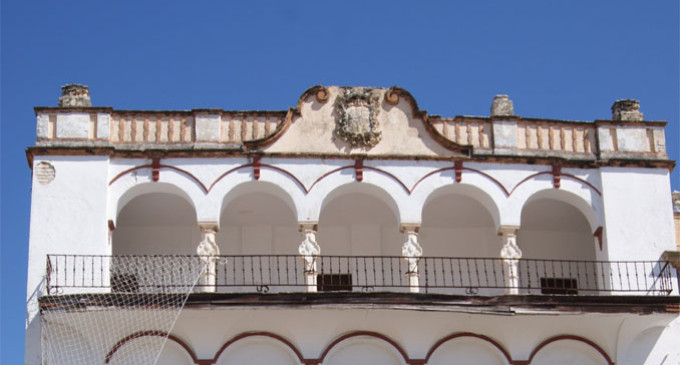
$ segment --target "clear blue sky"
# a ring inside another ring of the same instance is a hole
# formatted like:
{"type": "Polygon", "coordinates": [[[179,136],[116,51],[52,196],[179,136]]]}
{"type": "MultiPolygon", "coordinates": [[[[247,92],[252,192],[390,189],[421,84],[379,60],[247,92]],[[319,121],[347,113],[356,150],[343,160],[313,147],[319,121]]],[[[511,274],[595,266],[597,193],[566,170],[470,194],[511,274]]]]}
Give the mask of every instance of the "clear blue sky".
{"type": "MultiPolygon", "coordinates": [[[[454,115],[488,115],[493,95],[507,92],[515,104],[515,112],[523,116],[592,121],[611,118],[610,107],[617,98],[638,98],[647,120],[668,120],[666,135],[671,159],[680,158],[680,38],[678,1],[525,1],[411,2],[315,1],[303,2],[133,1],[56,1],[2,0],[1,209],[1,363],[22,364],[25,299],[25,289],[31,174],[23,150],[35,142],[35,118],[32,106],[55,106],[63,84],[80,83],[90,86],[93,104],[121,109],[182,109],[203,108],[282,110],[294,105],[302,91],[313,85],[400,86],[410,91],[429,114],[454,115]]],[[[679,167],[673,174],[673,188],[680,189],[679,167]]]]}

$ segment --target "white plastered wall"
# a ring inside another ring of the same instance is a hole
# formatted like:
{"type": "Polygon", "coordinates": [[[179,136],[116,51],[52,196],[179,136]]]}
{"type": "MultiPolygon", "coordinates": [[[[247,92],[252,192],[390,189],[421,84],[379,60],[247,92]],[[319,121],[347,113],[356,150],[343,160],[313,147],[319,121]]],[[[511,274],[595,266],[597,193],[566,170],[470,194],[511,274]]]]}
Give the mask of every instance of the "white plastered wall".
{"type": "Polygon", "coordinates": [[[33,163],[35,168],[41,161],[51,164],[55,171],[55,179],[46,185],[38,182],[34,173],[32,187],[28,274],[27,283],[27,304],[26,363],[40,363],[40,331],[37,302],[37,297],[45,293],[41,289],[46,268],[47,254],[109,255],[112,251],[108,241],[108,233],[106,210],[108,157],[92,156],[35,156],[33,163]]]}
{"type": "Polygon", "coordinates": [[[610,260],[658,260],[665,250],[675,250],[672,209],[671,204],[669,171],[664,169],[621,168],[604,167],[600,169],[602,183],[604,216],[606,223],[605,233],[610,260]]]}

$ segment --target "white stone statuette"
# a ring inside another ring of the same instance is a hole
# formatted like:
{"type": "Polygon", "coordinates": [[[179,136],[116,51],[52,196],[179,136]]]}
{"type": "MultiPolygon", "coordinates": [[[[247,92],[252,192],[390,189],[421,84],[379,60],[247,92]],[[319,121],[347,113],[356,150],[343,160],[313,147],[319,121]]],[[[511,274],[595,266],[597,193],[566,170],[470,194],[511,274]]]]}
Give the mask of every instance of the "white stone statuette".
{"type": "Polygon", "coordinates": [[[406,230],[407,240],[403,243],[402,248],[402,256],[409,264],[409,273],[417,273],[418,269],[417,265],[418,259],[422,256],[423,250],[418,241],[417,231],[413,230],[406,230]]]}
{"type": "Polygon", "coordinates": [[[307,292],[317,292],[317,265],[316,260],[320,253],[320,247],[316,241],[316,224],[300,224],[300,230],[305,237],[299,246],[298,251],[304,263],[304,271],[303,273],[307,292]]]}
{"type": "Polygon", "coordinates": [[[504,243],[501,252],[501,257],[505,260],[519,260],[522,256],[522,251],[518,246],[516,242],[516,237],[514,234],[510,234],[506,235],[504,233],[503,238],[504,243]]]}
{"type": "Polygon", "coordinates": [[[300,230],[303,232],[304,238],[299,246],[298,251],[302,257],[305,262],[305,272],[316,272],[316,256],[319,256],[320,252],[320,247],[316,241],[316,231],[314,226],[303,225],[300,230]]]}
{"type": "Polygon", "coordinates": [[[423,253],[423,250],[418,241],[418,226],[402,226],[401,231],[407,236],[407,240],[402,244],[402,257],[408,264],[408,270],[406,274],[411,292],[419,292],[418,262],[423,253]]]}
{"type": "Polygon", "coordinates": [[[196,251],[198,256],[216,256],[220,254],[218,245],[216,243],[216,237],[217,229],[216,225],[201,225],[199,226],[201,233],[201,241],[198,246],[196,251]]]}
{"type": "Polygon", "coordinates": [[[216,242],[217,224],[199,224],[202,238],[196,249],[197,255],[201,256],[201,260],[206,266],[200,282],[201,286],[200,290],[206,292],[214,292],[216,288],[216,265],[217,257],[220,253],[219,248],[216,242]]]}
{"type": "Polygon", "coordinates": [[[519,294],[519,283],[518,266],[519,260],[522,256],[522,250],[518,247],[516,238],[517,236],[518,227],[501,227],[501,233],[503,245],[499,256],[503,259],[503,264],[506,282],[506,294],[519,294]]]}

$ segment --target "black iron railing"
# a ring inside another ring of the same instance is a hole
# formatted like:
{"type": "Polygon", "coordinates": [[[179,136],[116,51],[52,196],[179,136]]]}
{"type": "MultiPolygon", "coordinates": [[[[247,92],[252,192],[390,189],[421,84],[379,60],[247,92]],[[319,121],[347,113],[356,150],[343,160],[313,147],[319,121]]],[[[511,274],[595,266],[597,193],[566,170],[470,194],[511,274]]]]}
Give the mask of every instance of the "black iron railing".
{"type": "Polygon", "coordinates": [[[234,292],[373,291],[498,295],[514,290],[520,294],[608,295],[613,294],[646,295],[669,295],[673,290],[674,269],[665,261],[588,261],[521,259],[515,262],[516,281],[511,280],[508,268],[511,262],[495,258],[420,257],[416,267],[399,256],[319,256],[306,261],[298,255],[240,255],[207,257],[166,255],[142,256],[50,255],[47,259],[47,286],[49,294],[94,292],[147,293],[180,292],[192,287],[194,291],[234,292]]]}

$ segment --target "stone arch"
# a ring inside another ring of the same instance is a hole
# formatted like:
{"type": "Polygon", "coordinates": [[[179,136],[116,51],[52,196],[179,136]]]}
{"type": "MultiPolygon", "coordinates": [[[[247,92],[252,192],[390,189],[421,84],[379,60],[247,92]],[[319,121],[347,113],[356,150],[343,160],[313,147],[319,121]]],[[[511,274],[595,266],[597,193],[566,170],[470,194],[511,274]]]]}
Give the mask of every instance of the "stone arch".
{"type": "Polygon", "coordinates": [[[479,200],[491,213],[497,226],[500,226],[502,217],[500,208],[504,205],[507,199],[508,193],[501,183],[481,171],[471,168],[464,168],[462,172],[461,181],[456,183],[454,168],[444,168],[432,172],[426,175],[417,182],[412,191],[412,198],[417,201],[422,202],[423,206],[439,191],[443,188],[450,187],[448,188],[456,187],[471,192],[475,199],[479,200]]]}
{"type": "MultiPolygon", "coordinates": [[[[517,243],[522,252],[522,258],[519,262],[519,285],[532,294],[593,294],[606,287],[607,283],[602,277],[603,271],[608,269],[595,261],[604,256],[593,234],[591,226],[584,212],[589,213],[588,205],[580,198],[568,192],[551,189],[537,192],[528,199],[522,209],[521,222],[517,235],[517,243]]],[[[591,209],[590,216],[594,216],[591,209]]]]}
{"type": "MultiPolygon", "coordinates": [[[[468,185],[456,184],[443,186],[433,192],[428,198],[423,207],[422,222],[420,229],[419,241],[423,249],[423,256],[432,257],[478,258],[497,258],[500,250],[498,235],[498,211],[492,199],[484,192],[478,188],[468,185]]],[[[462,260],[447,261],[453,271],[455,266],[460,270],[465,271],[470,262],[462,260]]],[[[429,280],[438,280],[431,269],[427,274],[429,280]]],[[[444,260],[429,260],[430,264],[443,264],[444,260]]],[[[467,276],[471,281],[474,277],[467,276]]]]}
{"type": "Polygon", "coordinates": [[[522,207],[518,238],[518,244],[524,252],[524,258],[537,258],[595,260],[597,254],[593,234],[598,228],[596,214],[589,204],[580,197],[570,192],[554,189],[539,190],[526,199],[522,207]],[[551,238],[542,240],[551,243],[553,250],[560,240],[570,247],[569,252],[552,251],[553,257],[532,255],[526,250],[528,243],[528,230],[539,231],[546,233],[551,232],[551,238]],[[575,255],[572,257],[563,256],[570,252],[575,255]],[[574,245],[578,245],[579,251],[574,250],[574,245]]]}
{"type": "Polygon", "coordinates": [[[221,207],[219,224],[220,229],[217,235],[217,241],[221,254],[297,254],[297,248],[301,240],[298,227],[296,204],[290,195],[280,187],[270,182],[256,181],[249,181],[238,184],[224,196],[221,207]]]}
{"type": "Polygon", "coordinates": [[[516,226],[521,226],[521,214],[524,207],[529,201],[538,197],[544,197],[549,195],[553,199],[559,200],[574,206],[586,217],[591,228],[591,232],[595,232],[599,227],[603,226],[602,198],[597,191],[592,189],[589,185],[582,184],[578,181],[570,180],[562,180],[559,190],[553,186],[553,177],[547,174],[542,174],[534,177],[515,187],[505,204],[501,209],[501,225],[516,226]]]}
{"type": "Polygon", "coordinates": [[[292,196],[288,192],[278,185],[272,182],[264,181],[249,180],[239,182],[231,187],[224,196],[221,203],[220,213],[223,212],[225,207],[234,200],[241,196],[256,193],[263,193],[268,194],[280,199],[287,204],[297,217],[298,208],[295,201],[292,196]]]}
{"type": "Polygon", "coordinates": [[[429,193],[423,204],[422,211],[429,203],[446,195],[460,195],[468,197],[474,200],[482,206],[489,214],[493,220],[495,230],[497,231],[500,227],[500,212],[497,204],[493,197],[485,191],[475,185],[460,183],[462,184],[445,185],[437,188],[429,193]]]}
{"type": "Polygon", "coordinates": [[[486,336],[472,333],[458,333],[443,338],[436,343],[428,352],[425,361],[429,364],[435,365],[440,364],[456,363],[501,365],[514,363],[509,353],[500,343],[486,336]],[[445,355],[445,359],[440,357],[445,355]]]}
{"type": "Polygon", "coordinates": [[[403,241],[403,237],[399,232],[399,209],[393,198],[384,190],[374,185],[354,182],[340,186],[328,194],[322,202],[319,220],[317,241],[321,247],[322,255],[399,255],[403,241]]]}
{"type": "Polygon", "coordinates": [[[380,200],[391,209],[398,222],[411,222],[407,214],[414,210],[411,204],[412,200],[402,183],[379,171],[367,170],[363,172],[363,178],[361,182],[356,181],[354,169],[339,169],[318,182],[306,197],[307,205],[307,221],[318,221],[321,213],[326,205],[341,195],[356,192],[368,195],[380,200]]]}
{"type": "Polygon", "coordinates": [[[142,331],[127,336],[116,343],[108,353],[105,358],[105,364],[125,364],[130,362],[125,356],[134,351],[136,346],[155,346],[159,349],[163,346],[158,363],[173,365],[193,364],[198,362],[196,355],[190,347],[181,339],[173,335],[168,335],[167,341],[163,344],[165,333],[160,331],[142,331]]]}
{"type": "Polygon", "coordinates": [[[546,365],[558,363],[576,363],[586,365],[614,365],[613,361],[603,349],[595,343],[585,338],[579,336],[565,335],[549,338],[534,348],[527,362],[533,365],[546,365]]]}
{"type": "Polygon", "coordinates": [[[367,331],[359,331],[346,334],[336,339],[327,346],[319,358],[320,362],[331,365],[351,363],[357,365],[382,364],[380,365],[397,364],[409,364],[409,357],[402,347],[390,338],[379,333],[367,331]]]}
{"type": "Polygon", "coordinates": [[[247,164],[235,167],[225,173],[211,186],[205,202],[205,211],[198,214],[210,217],[215,221],[219,221],[221,212],[230,201],[241,195],[256,191],[262,191],[278,197],[287,203],[295,213],[298,221],[306,220],[301,216],[305,213],[304,204],[306,191],[297,179],[290,173],[282,169],[262,168],[259,179],[254,179],[251,165],[247,164]]]}
{"type": "Polygon", "coordinates": [[[226,342],[216,353],[212,361],[216,364],[221,365],[251,363],[258,364],[252,361],[256,358],[262,360],[261,364],[268,364],[279,365],[304,363],[304,359],[300,351],[288,340],[278,335],[267,332],[251,332],[240,334],[226,342]],[[253,351],[257,351],[258,356],[254,357],[252,355],[253,351]]]}
{"type": "Polygon", "coordinates": [[[366,183],[351,182],[353,183],[343,184],[336,187],[325,196],[320,207],[321,212],[328,204],[345,195],[352,194],[363,194],[374,198],[380,201],[389,207],[395,218],[399,223],[400,219],[400,211],[397,203],[393,196],[387,191],[378,185],[366,183]]]}
{"type": "MultiPolygon", "coordinates": [[[[144,179],[139,179],[132,174],[126,174],[111,182],[109,189],[108,219],[116,224],[119,215],[124,206],[136,197],[146,194],[155,192],[172,194],[181,197],[191,204],[198,213],[204,193],[193,181],[182,174],[176,173],[172,179],[168,178],[164,181],[154,182],[144,179]]],[[[170,173],[164,175],[166,178],[170,173]]]]}
{"type": "Polygon", "coordinates": [[[200,239],[200,233],[198,227],[194,202],[186,192],[174,185],[160,182],[141,184],[137,185],[130,189],[119,199],[120,209],[116,218],[117,223],[112,234],[112,254],[194,254],[196,246],[200,239]]]}

